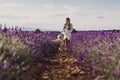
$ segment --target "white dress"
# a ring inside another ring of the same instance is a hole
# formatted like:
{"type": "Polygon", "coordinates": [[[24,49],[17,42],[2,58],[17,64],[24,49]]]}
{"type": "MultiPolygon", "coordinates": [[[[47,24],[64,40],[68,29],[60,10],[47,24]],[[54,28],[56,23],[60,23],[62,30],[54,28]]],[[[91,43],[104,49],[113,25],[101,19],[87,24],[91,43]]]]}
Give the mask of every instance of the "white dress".
{"type": "Polygon", "coordinates": [[[62,33],[64,36],[64,40],[67,38],[69,41],[71,38],[71,34],[73,30],[73,26],[74,25],[70,24],[70,30],[67,29],[69,28],[65,28],[62,32],[62,33]]]}

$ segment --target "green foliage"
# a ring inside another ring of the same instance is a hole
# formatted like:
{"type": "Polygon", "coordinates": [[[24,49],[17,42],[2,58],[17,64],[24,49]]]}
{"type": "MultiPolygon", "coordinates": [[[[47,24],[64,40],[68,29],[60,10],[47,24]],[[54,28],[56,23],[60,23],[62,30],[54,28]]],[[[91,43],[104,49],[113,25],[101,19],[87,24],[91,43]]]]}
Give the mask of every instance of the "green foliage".
{"type": "Polygon", "coordinates": [[[29,47],[22,43],[22,42],[19,38],[15,36],[11,37],[5,34],[6,33],[2,34],[0,32],[0,71],[1,69],[0,75],[0,79],[11,80],[23,79],[22,78],[22,77],[26,69],[29,68],[30,65],[32,60],[32,56],[30,55],[30,51],[29,47]]]}

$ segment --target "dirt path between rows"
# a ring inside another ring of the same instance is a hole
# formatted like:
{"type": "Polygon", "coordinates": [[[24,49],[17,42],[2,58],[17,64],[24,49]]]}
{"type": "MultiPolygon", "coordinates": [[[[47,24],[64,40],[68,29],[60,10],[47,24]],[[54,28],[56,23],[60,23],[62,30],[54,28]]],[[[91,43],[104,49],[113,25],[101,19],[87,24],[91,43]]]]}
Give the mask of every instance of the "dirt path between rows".
{"type": "Polygon", "coordinates": [[[95,79],[95,75],[90,72],[90,70],[86,70],[86,71],[81,68],[83,67],[77,66],[77,61],[76,57],[72,54],[70,54],[66,52],[62,53],[58,53],[56,57],[52,59],[48,60],[50,59],[47,60],[47,59],[44,61],[40,63],[35,66],[35,65],[32,66],[28,72],[28,74],[30,74],[28,78],[26,79],[28,80],[32,80],[30,79],[35,80],[93,80],[95,79]]]}

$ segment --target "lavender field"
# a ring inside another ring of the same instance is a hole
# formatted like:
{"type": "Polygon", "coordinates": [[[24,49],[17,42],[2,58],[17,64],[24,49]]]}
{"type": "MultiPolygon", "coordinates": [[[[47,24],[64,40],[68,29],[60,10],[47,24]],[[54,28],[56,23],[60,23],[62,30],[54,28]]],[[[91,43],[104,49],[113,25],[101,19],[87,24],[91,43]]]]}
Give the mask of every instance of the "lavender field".
{"type": "Polygon", "coordinates": [[[5,29],[0,29],[0,80],[120,80],[120,32],[106,31],[84,31],[73,33],[72,34],[72,38],[71,42],[72,46],[71,45],[72,50],[67,52],[64,52],[60,53],[56,44],[51,41],[55,39],[56,39],[57,35],[61,33],[57,32],[43,33],[45,32],[38,33],[27,31],[23,31],[20,29],[11,29],[3,28],[5,29]]]}

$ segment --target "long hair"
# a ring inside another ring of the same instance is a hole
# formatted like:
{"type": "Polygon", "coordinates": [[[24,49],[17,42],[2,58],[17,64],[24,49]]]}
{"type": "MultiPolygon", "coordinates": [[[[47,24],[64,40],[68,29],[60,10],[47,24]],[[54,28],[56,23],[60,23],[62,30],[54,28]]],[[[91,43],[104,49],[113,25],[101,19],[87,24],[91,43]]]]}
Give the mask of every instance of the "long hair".
{"type": "MultiPolygon", "coordinates": [[[[71,18],[67,17],[66,20],[69,21],[69,24],[68,25],[70,30],[70,19],[71,18]]],[[[64,24],[64,30],[66,27],[67,23],[64,24]]]]}

